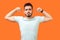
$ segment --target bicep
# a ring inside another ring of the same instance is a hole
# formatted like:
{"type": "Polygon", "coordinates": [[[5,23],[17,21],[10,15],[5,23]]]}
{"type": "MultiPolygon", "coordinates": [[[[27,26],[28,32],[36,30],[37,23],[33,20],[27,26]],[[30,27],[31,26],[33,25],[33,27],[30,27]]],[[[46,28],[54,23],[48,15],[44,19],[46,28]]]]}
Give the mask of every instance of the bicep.
{"type": "Polygon", "coordinates": [[[52,20],[52,18],[46,17],[44,17],[44,22],[52,20]]]}
{"type": "Polygon", "coordinates": [[[10,21],[15,21],[14,17],[16,16],[12,16],[10,17],[6,17],[4,18],[10,21]]]}

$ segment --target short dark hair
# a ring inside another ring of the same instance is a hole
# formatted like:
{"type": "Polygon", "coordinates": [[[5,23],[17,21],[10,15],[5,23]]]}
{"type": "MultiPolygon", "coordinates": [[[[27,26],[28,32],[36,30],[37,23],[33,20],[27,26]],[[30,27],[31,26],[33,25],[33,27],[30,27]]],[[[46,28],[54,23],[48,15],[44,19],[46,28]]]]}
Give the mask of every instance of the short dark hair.
{"type": "Polygon", "coordinates": [[[33,9],[33,7],[31,3],[27,3],[23,6],[25,7],[26,6],[31,6],[33,9]]]}

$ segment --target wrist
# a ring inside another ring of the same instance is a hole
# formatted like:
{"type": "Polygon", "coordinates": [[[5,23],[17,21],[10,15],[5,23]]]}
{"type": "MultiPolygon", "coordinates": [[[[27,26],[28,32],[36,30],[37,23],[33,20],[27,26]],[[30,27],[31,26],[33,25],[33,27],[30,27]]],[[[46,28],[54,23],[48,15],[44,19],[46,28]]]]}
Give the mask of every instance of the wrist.
{"type": "Polygon", "coordinates": [[[43,9],[39,12],[43,13],[44,10],[43,9]]]}

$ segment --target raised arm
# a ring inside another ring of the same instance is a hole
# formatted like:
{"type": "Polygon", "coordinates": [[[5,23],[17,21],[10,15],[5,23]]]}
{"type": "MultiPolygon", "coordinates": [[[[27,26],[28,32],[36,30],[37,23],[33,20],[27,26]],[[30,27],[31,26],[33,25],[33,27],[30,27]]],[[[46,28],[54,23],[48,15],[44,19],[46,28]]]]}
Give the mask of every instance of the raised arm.
{"type": "Polygon", "coordinates": [[[37,11],[43,13],[44,15],[44,22],[47,21],[49,21],[53,19],[51,15],[44,10],[40,8],[37,8],[37,11]]]}
{"type": "Polygon", "coordinates": [[[11,16],[16,12],[20,10],[20,8],[18,7],[14,9],[8,13],[5,17],[5,19],[12,21],[16,21],[14,19],[15,16],[11,16]]]}

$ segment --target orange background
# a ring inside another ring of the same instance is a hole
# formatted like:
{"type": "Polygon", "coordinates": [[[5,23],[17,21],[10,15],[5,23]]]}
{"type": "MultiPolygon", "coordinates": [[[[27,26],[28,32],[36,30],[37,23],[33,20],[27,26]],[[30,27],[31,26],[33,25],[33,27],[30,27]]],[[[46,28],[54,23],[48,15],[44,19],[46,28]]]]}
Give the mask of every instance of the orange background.
{"type": "Polygon", "coordinates": [[[48,12],[53,18],[53,19],[54,20],[43,23],[42,22],[40,26],[39,27],[38,36],[38,40],[60,40],[60,27],[59,22],[60,24],[60,17],[59,19],[60,15],[60,1],[58,0],[0,0],[0,40],[19,40],[20,38],[20,33],[18,24],[15,22],[11,22],[4,19],[4,16],[13,9],[17,7],[19,7],[23,9],[19,12],[17,12],[13,15],[20,15],[24,16],[23,10],[24,12],[23,8],[24,4],[28,2],[32,3],[34,7],[33,11],[34,10],[33,16],[40,15],[43,13],[38,13],[36,10],[36,8],[40,7],[48,12]]]}

